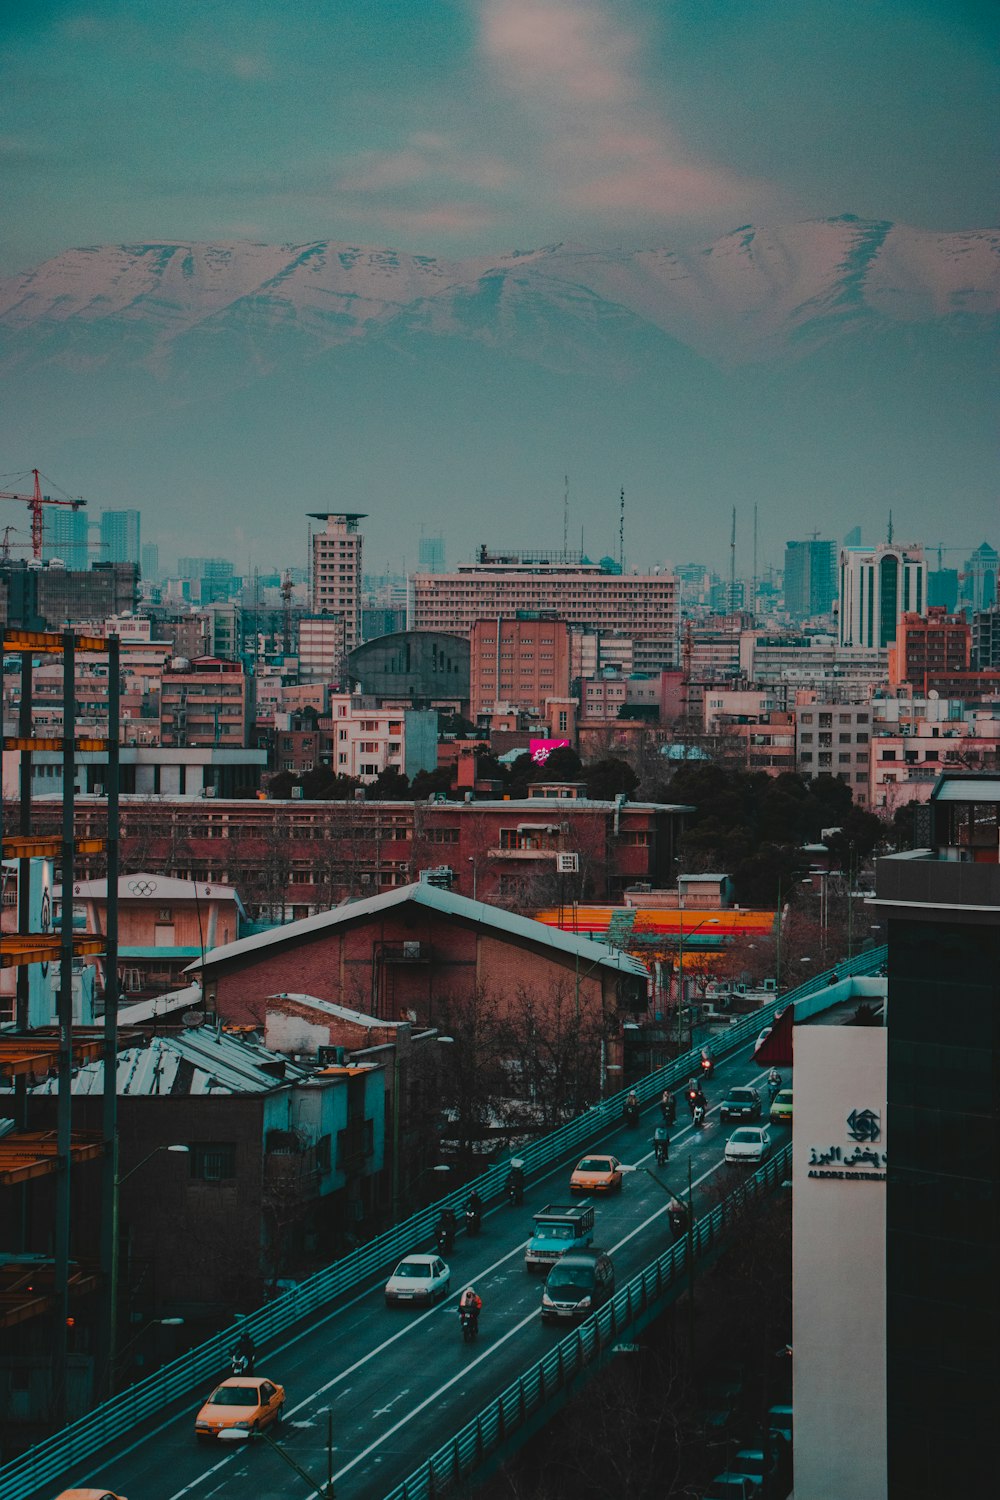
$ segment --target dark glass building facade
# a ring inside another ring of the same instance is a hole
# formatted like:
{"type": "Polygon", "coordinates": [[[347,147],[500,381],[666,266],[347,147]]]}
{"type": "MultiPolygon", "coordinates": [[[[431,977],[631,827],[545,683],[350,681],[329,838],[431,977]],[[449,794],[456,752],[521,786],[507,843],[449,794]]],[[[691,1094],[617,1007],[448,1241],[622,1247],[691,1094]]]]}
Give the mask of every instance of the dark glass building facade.
{"type": "Polygon", "coordinates": [[[996,1198],[998,1172],[996,1030],[1000,998],[1000,779],[944,776],[924,816],[931,849],[878,861],[875,896],[889,937],[887,1135],[892,1144],[887,1171],[886,1278],[887,1453],[890,1500],[975,1493],[990,1465],[996,1406],[998,1256],[996,1198]]]}

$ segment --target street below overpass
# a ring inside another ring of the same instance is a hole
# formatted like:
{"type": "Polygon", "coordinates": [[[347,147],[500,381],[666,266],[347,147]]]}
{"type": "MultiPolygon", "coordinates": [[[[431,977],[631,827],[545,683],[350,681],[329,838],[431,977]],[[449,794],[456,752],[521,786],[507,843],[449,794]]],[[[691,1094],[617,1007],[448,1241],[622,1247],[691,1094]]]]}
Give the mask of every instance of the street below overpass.
{"type": "MultiPolygon", "coordinates": [[[[570,1163],[530,1182],[521,1209],[502,1204],[487,1213],[478,1239],[461,1234],[448,1260],[452,1271],[451,1294],[435,1308],[421,1311],[384,1306],[383,1279],[313,1319],[306,1329],[259,1352],[256,1371],[286,1387],[285,1425],[274,1434],[300,1467],[322,1484],[327,1478],[328,1412],[332,1412],[333,1472],[337,1500],[379,1500],[563,1336],[564,1330],[543,1326],[538,1315],[543,1279],[525,1272],[524,1251],[533,1213],[549,1202],[567,1202],[570,1163]],[[464,1345],[456,1310],[460,1291],[473,1282],[485,1302],[478,1343],[464,1345]]],[[[597,1202],[595,1244],[611,1253],[620,1287],[669,1246],[668,1195],[647,1172],[654,1169],[661,1183],[686,1192],[690,1167],[697,1216],[740,1181],[745,1170],[724,1164],[723,1147],[734,1126],[719,1123],[719,1104],[731,1086],[753,1084],[760,1089],[766,1114],[766,1080],[747,1045],[718,1064],[706,1087],[710,1107],[704,1130],[693,1130],[681,1098],[667,1166],[655,1169],[650,1139],[660,1111],[645,1109],[639,1127],[597,1134],[588,1149],[614,1152],[629,1167],[621,1193],[597,1202]]],[[[201,1445],[194,1438],[194,1414],[211,1387],[208,1382],[190,1403],[148,1421],[74,1472],[63,1475],[35,1493],[31,1500],[50,1500],[64,1488],[100,1485],[134,1500],[222,1500],[238,1496],[262,1500],[318,1494],[266,1443],[201,1445]]],[[[771,1127],[773,1150],[786,1144],[788,1129],[771,1127]]]]}

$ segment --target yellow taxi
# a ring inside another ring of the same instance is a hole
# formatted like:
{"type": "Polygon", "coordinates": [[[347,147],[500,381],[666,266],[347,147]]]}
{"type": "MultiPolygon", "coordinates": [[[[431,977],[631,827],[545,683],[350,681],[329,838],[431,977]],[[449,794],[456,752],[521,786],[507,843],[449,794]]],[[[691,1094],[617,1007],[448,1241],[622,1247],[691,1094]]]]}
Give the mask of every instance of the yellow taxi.
{"type": "Polygon", "coordinates": [[[234,1438],[251,1438],[269,1424],[281,1424],[285,1398],[284,1388],[266,1378],[257,1376],[235,1376],[226,1379],[214,1390],[198,1413],[195,1424],[195,1434],[198,1439],[234,1438]]]}
{"type": "Polygon", "coordinates": [[[588,1155],[580,1161],[570,1177],[570,1192],[602,1192],[621,1191],[623,1175],[621,1164],[615,1157],[608,1155],[588,1155]]]}

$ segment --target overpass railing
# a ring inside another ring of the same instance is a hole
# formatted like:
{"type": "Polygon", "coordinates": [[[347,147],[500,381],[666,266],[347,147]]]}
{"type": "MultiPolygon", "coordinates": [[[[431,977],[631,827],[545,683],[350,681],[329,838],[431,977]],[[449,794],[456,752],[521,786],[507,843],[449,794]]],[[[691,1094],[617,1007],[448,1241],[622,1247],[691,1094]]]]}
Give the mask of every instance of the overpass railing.
{"type": "MultiPolygon", "coordinates": [[[[233,1337],[233,1329],[228,1327],[138,1382],[0,1468],[0,1494],[4,1500],[21,1500],[72,1464],[77,1465],[149,1416],[192,1392],[204,1381],[216,1380],[228,1363],[233,1337]]],[[[241,1322],[259,1349],[343,1296],[371,1282],[404,1255],[428,1243],[442,1207],[460,1211],[473,1185],[485,1204],[503,1197],[510,1166],[504,1161],[493,1166],[472,1183],[446,1196],[300,1283],[241,1322]]],[[[598,1134],[621,1122],[624,1091],[598,1104],[550,1134],[518,1150],[528,1179],[588,1148],[598,1134]]],[[[779,1010],[843,977],[876,972],[886,960],[883,946],[843,962],[742,1018],[712,1043],[717,1056],[742,1046],[779,1010]]],[[[664,1088],[672,1088],[696,1072],[701,1045],[634,1084],[641,1104],[657,1099],[664,1088]]]]}
{"type": "Polygon", "coordinates": [[[523,1429],[587,1367],[596,1365],[602,1355],[628,1330],[637,1331],[656,1313],[658,1303],[683,1291],[692,1263],[708,1256],[749,1204],[777,1187],[791,1169],[791,1144],[787,1145],[713,1210],[695,1223],[691,1234],[678,1240],[671,1248],[623,1287],[612,1300],[525,1372],[389,1494],[384,1500],[436,1500],[458,1485],[523,1429]]]}

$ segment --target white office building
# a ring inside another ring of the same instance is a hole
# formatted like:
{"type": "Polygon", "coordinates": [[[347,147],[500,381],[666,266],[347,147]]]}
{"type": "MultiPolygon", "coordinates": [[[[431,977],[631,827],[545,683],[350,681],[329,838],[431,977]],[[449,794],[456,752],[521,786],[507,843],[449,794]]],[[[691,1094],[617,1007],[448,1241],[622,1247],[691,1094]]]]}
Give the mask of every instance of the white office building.
{"type": "Polygon", "coordinates": [[[896,640],[899,622],[904,613],[927,614],[927,565],[922,546],[885,543],[874,547],[842,547],[840,555],[839,643],[841,647],[885,648],[896,640]]]}

